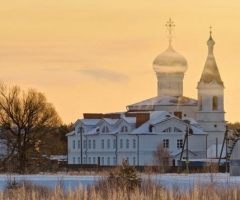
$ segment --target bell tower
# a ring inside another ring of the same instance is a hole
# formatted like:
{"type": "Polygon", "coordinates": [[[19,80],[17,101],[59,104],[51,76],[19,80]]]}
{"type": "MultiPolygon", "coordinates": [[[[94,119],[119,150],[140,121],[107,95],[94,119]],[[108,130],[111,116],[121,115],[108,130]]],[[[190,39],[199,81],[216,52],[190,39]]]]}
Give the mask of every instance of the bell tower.
{"type": "Polygon", "coordinates": [[[198,110],[196,114],[197,121],[205,131],[209,134],[208,139],[208,147],[215,143],[217,137],[220,145],[223,141],[224,135],[226,128],[225,114],[224,107],[224,84],[221,78],[215,59],[213,52],[213,48],[215,44],[215,42],[212,37],[212,30],[211,32],[212,27],[210,27],[210,36],[207,42],[208,50],[208,54],[202,74],[199,82],[197,87],[198,93],[198,110]]]}

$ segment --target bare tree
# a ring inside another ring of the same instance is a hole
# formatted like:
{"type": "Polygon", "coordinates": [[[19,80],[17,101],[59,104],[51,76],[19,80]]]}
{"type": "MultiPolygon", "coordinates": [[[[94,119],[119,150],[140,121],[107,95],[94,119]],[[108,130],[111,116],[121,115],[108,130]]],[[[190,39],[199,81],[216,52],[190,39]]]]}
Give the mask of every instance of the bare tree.
{"type": "Polygon", "coordinates": [[[159,172],[164,173],[165,173],[165,172],[169,166],[169,157],[170,155],[168,149],[164,147],[162,143],[158,143],[156,148],[154,152],[153,153],[153,159],[154,163],[158,168],[159,172]]]}
{"type": "Polygon", "coordinates": [[[218,164],[217,162],[213,162],[213,160],[209,160],[211,161],[205,163],[203,167],[203,172],[205,173],[209,173],[210,177],[211,184],[212,183],[214,182],[214,178],[217,176],[218,170],[218,164]]]}
{"type": "Polygon", "coordinates": [[[2,167],[6,168],[9,162],[17,172],[23,174],[28,173],[36,167],[41,161],[42,157],[40,153],[41,151],[41,145],[45,144],[45,139],[61,124],[61,120],[52,104],[47,102],[47,100],[44,94],[40,93],[33,89],[29,89],[28,91],[22,91],[19,86],[8,87],[0,82],[0,124],[1,130],[0,135],[1,143],[0,147],[2,150],[2,167]]]}

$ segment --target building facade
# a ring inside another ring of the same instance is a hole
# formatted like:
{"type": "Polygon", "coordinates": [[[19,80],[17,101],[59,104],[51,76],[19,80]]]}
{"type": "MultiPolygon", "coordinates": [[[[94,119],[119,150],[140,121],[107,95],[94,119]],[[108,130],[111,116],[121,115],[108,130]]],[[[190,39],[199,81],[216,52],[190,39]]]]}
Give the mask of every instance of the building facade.
{"type": "Polygon", "coordinates": [[[182,120],[175,116],[165,111],[152,111],[148,112],[133,112],[104,114],[84,114],[84,119],[78,120],[74,125],[74,131],[67,134],[68,138],[68,164],[97,164],[100,158],[100,165],[114,165],[121,164],[123,159],[127,160],[132,165],[138,165],[142,166],[148,164],[154,164],[153,157],[153,152],[156,148],[158,144],[162,144],[164,148],[168,149],[170,156],[170,160],[178,159],[183,146],[184,138],[187,128],[191,129],[193,133],[189,137],[189,144],[190,158],[206,158],[206,142],[207,134],[199,128],[197,123],[193,120],[189,123],[189,118],[182,120]]]}
{"type": "Polygon", "coordinates": [[[197,158],[199,159],[207,157],[207,149],[214,145],[218,145],[222,143],[226,126],[224,106],[224,85],[217,66],[213,52],[213,47],[215,43],[210,30],[210,37],[207,42],[208,48],[208,55],[200,80],[197,85],[198,96],[198,100],[183,95],[183,78],[188,66],[186,59],[172,48],[173,24],[171,20],[166,25],[168,30],[169,46],[167,50],[157,56],[153,62],[153,68],[157,77],[157,96],[152,98],[128,105],[126,112],[119,113],[99,114],[84,114],[84,118],[77,120],[74,126],[75,130],[67,134],[68,140],[68,164],[95,164],[100,161],[100,165],[116,165],[121,163],[123,158],[133,165],[140,165],[153,164],[153,152],[158,144],[160,143],[168,150],[173,161],[179,158],[187,128],[191,129],[193,133],[189,138],[189,158],[197,158]]]}

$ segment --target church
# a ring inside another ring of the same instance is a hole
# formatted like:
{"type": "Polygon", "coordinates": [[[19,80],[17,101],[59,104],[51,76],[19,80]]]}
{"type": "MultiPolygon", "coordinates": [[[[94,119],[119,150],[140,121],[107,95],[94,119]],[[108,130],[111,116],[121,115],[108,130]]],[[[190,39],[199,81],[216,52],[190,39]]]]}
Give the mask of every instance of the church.
{"type": "MultiPolygon", "coordinates": [[[[183,84],[184,74],[188,68],[187,60],[180,54],[174,50],[172,43],[174,24],[170,19],[166,25],[168,34],[169,44],[167,49],[153,60],[153,68],[157,77],[157,96],[133,104],[127,105],[127,111],[121,112],[105,113],[83,113],[83,119],[78,119],[74,124],[74,130],[66,135],[68,139],[68,164],[96,164],[100,162],[100,165],[116,165],[121,164],[123,159],[127,160],[131,165],[143,166],[147,164],[153,164],[153,153],[159,144],[169,152],[170,159],[172,164],[176,163],[180,158],[184,141],[184,137],[191,129],[191,135],[188,136],[188,149],[183,150],[183,160],[188,154],[188,159],[203,159],[209,157],[207,150],[213,146],[217,146],[223,143],[224,135],[226,128],[224,105],[224,84],[221,78],[216,62],[213,51],[215,43],[212,36],[211,26],[210,29],[210,35],[207,42],[208,52],[207,58],[200,78],[198,83],[196,82],[198,96],[197,100],[183,95],[183,84]]],[[[215,158],[219,154],[209,156],[215,158]]]]}

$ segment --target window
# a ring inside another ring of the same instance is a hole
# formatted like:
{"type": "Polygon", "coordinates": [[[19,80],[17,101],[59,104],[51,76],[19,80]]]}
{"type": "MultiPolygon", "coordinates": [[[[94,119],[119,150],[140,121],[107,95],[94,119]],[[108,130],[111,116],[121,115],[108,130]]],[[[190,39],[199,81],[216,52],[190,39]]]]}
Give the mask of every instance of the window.
{"type": "Polygon", "coordinates": [[[86,140],[84,140],[83,143],[83,148],[86,148],[87,142],[86,144],[86,140]]]}
{"type": "Polygon", "coordinates": [[[101,164],[104,165],[104,157],[102,157],[101,160],[101,164]]]}
{"type": "Polygon", "coordinates": [[[129,165],[129,157],[126,157],[126,160],[129,165]]]}
{"type": "Polygon", "coordinates": [[[128,132],[128,127],[126,126],[122,126],[121,128],[121,132],[128,132]]]}
{"type": "Polygon", "coordinates": [[[203,110],[202,109],[202,96],[199,96],[199,101],[198,99],[199,104],[198,102],[199,106],[199,111],[203,110]]]}
{"type": "Polygon", "coordinates": [[[133,139],[133,147],[135,150],[136,146],[136,139],[133,139]]]}
{"type": "Polygon", "coordinates": [[[113,164],[116,165],[117,165],[117,161],[116,157],[113,157],[113,164]]]}
{"type": "Polygon", "coordinates": [[[109,150],[110,146],[110,139],[108,139],[107,142],[107,147],[109,150]]]}
{"type": "Polygon", "coordinates": [[[80,157],[78,157],[78,164],[80,164],[80,157]]]}
{"type": "Polygon", "coordinates": [[[102,132],[105,133],[105,132],[108,133],[109,132],[109,128],[106,126],[105,125],[102,129],[102,132]]]}
{"type": "Polygon", "coordinates": [[[80,140],[78,140],[78,149],[80,149],[80,140]]]}
{"type": "Polygon", "coordinates": [[[91,157],[88,158],[89,162],[88,164],[91,164],[91,157]]]}
{"type": "Polygon", "coordinates": [[[96,164],[96,159],[97,158],[93,157],[93,164],[96,164]]]}
{"type": "Polygon", "coordinates": [[[152,132],[153,130],[153,125],[150,124],[149,127],[149,132],[152,132]]]}
{"type": "Polygon", "coordinates": [[[99,134],[100,129],[98,128],[100,127],[96,128],[96,134],[99,134]]]}
{"type": "Polygon", "coordinates": [[[136,165],[136,157],[133,157],[133,165],[136,165]]]}
{"type": "Polygon", "coordinates": [[[87,160],[85,156],[83,159],[83,164],[86,164],[87,160]]]}
{"type": "Polygon", "coordinates": [[[102,133],[105,133],[105,128],[106,130],[105,125],[102,129],[102,133]]]}
{"type": "Polygon", "coordinates": [[[113,139],[113,148],[116,148],[116,139],[113,139]]]}
{"type": "Polygon", "coordinates": [[[88,148],[91,149],[91,140],[88,140],[88,148]]]}
{"type": "Polygon", "coordinates": [[[177,142],[177,148],[182,148],[183,146],[183,140],[182,139],[178,139],[177,142]]]}
{"type": "Polygon", "coordinates": [[[163,130],[163,132],[171,132],[171,127],[168,128],[163,130]]]}
{"type": "Polygon", "coordinates": [[[183,132],[181,130],[175,127],[174,128],[174,132],[183,132]]]}
{"type": "Polygon", "coordinates": [[[129,148],[129,139],[126,139],[126,148],[129,148]]]}
{"type": "Polygon", "coordinates": [[[107,165],[110,165],[110,157],[107,157],[107,165]]]}
{"type": "Polygon", "coordinates": [[[178,111],[176,111],[175,113],[174,111],[174,116],[178,117],[178,118],[182,119],[182,112],[178,111]]]}
{"type": "Polygon", "coordinates": [[[73,149],[75,149],[75,140],[73,140],[73,149]]]}
{"type": "Polygon", "coordinates": [[[124,140],[120,139],[120,148],[123,148],[123,141],[124,140]]]}
{"type": "Polygon", "coordinates": [[[104,149],[104,139],[102,139],[101,148],[104,149]]]}
{"type": "Polygon", "coordinates": [[[97,141],[93,140],[93,149],[97,148],[96,147],[96,142],[97,141]]]}
{"type": "Polygon", "coordinates": [[[169,148],[169,139],[164,139],[163,142],[163,147],[165,148],[169,148]]]}
{"type": "Polygon", "coordinates": [[[75,164],[75,157],[73,157],[73,164],[75,164]]]}
{"type": "Polygon", "coordinates": [[[212,100],[212,110],[218,110],[218,100],[217,96],[214,96],[212,100]]]}

